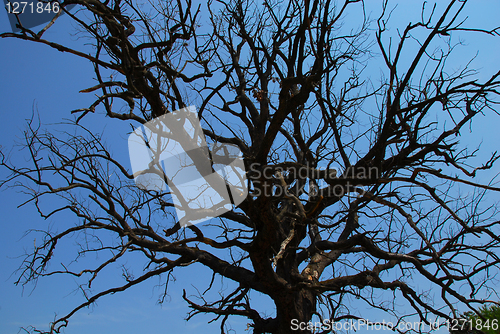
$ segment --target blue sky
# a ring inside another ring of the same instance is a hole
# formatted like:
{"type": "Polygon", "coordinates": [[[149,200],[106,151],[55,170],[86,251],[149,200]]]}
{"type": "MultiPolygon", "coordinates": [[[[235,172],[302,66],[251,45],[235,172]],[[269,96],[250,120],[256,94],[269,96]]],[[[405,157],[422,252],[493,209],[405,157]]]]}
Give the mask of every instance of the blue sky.
{"type": "MultiPolygon", "coordinates": [[[[14,39],[0,39],[0,110],[3,118],[0,124],[0,143],[2,149],[9,148],[21,137],[27,119],[31,117],[33,110],[37,110],[43,124],[57,123],[63,118],[73,118],[68,111],[88,106],[93,102],[93,95],[78,93],[82,89],[93,86],[93,69],[90,63],[69,54],[60,53],[45,46],[14,39]]],[[[71,277],[51,277],[39,280],[37,285],[15,286],[15,271],[21,263],[21,255],[33,245],[33,236],[22,237],[27,229],[43,228],[49,224],[56,224],[56,220],[74,218],[65,216],[57,216],[48,221],[41,219],[32,205],[16,208],[25,198],[10,189],[0,191],[0,207],[2,212],[0,242],[0,334],[19,333],[19,327],[33,325],[43,328],[54,318],[55,314],[63,315],[83,300],[79,292],[74,291],[78,283],[71,277]]],[[[82,310],[74,316],[65,332],[71,334],[90,333],[120,333],[125,334],[151,332],[160,333],[182,332],[187,333],[219,333],[219,323],[207,324],[209,316],[197,316],[189,322],[183,320],[189,309],[181,297],[183,288],[187,289],[188,294],[197,292],[191,285],[204,289],[211,273],[200,265],[194,265],[177,273],[177,280],[170,288],[170,300],[161,306],[156,303],[161,290],[156,287],[158,280],[152,280],[130,290],[104,298],[91,308],[82,310]]],[[[500,49],[500,38],[480,37],[464,34],[463,39],[470,45],[462,50],[462,55],[466,53],[474,54],[478,48],[481,52],[475,66],[487,69],[498,68],[498,56],[500,49]]],[[[128,125],[107,127],[101,115],[90,115],[84,121],[86,125],[105,132],[114,153],[126,157],[128,125]]],[[[484,117],[473,124],[474,135],[463,134],[471,146],[484,139],[486,151],[493,149],[500,139],[500,133],[497,129],[498,120],[484,117]]],[[[500,25],[500,20],[495,18],[500,12],[500,2],[491,0],[469,4],[470,24],[500,25]]],[[[54,26],[45,33],[45,38],[83,49],[85,41],[74,37],[74,29],[68,17],[62,16],[54,26]]],[[[401,1],[398,11],[404,15],[394,17],[395,24],[403,28],[409,14],[418,12],[408,4],[401,1]]],[[[245,333],[247,319],[234,317],[231,323],[238,333],[245,333]]],[[[0,11],[0,33],[10,29],[5,11],[0,11]]],[[[271,313],[273,309],[268,300],[254,296],[261,309],[271,313]]],[[[25,157],[16,153],[18,149],[12,151],[13,161],[22,162],[25,157]]],[[[116,276],[109,276],[109,284],[116,276]]],[[[490,176],[499,171],[490,171],[490,176]]],[[[457,62],[456,67],[463,65],[457,62]]]]}
{"type": "MultiPolygon", "coordinates": [[[[59,127],[51,125],[65,119],[74,119],[69,111],[90,105],[94,100],[91,94],[78,93],[82,89],[94,86],[93,69],[90,63],[69,54],[60,53],[46,46],[13,39],[0,39],[1,112],[5,116],[0,125],[0,146],[8,151],[16,142],[20,143],[27,119],[31,119],[34,109],[40,116],[42,123],[54,129],[59,127]]],[[[42,329],[57,315],[62,316],[85,300],[77,290],[77,281],[69,276],[51,277],[39,280],[36,285],[28,284],[24,287],[14,285],[16,278],[15,271],[21,263],[23,254],[33,245],[35,235],[24,236],[26,229],[42,229],[49,225],[56,225],[61,220],[67,219],[71,224],[75,220],[72,216],[60,215],[46,221],[40,218],[32,204],[17,208],[26,198],[11,189],[0,192],[0,203],[3,215],[1,222],[4,232],[0,237],[0,333],[18,333],[20,327],[32,325],[42,329]]],[[[182,290],[186,288],[188,295],[196,293],[192,285],[204,290],[212,273],[196,263],[175,276],[178,280],[170,284],[169,297],[163,305],[157,305],[158,298],[162,291],[156,286],[161,282],[153,279],[131,289],[103,299],[89,309],[82,310],[74,316],[65,332],[71,334],[90,333],[112,333],[119,332],[125,334],[150,332],[161,333],[181,332],[186,333],[220,333],[219,323],[207,324],[212,317],[200,315],[188,322],[184,320],[189,309],[182,297],[182,290]]],[[[127,136],[131,128],[125,123],[107,127],[101,115],[90,115],[83,120],[83,124],[104,133],[114,154],[123,158],[124,163],[128,165],[127,136]]],[[[85,49],[84,42],[73,36],[74,27],[68,17],[63,16],[43,35],[46,39],[72,46],[80,50],[85,49]]],[[[0,10],[0,32],[10,31],[6,13],[0,10]]],[[[112,284],[120,279],[120,270],[104,277],[103,287],[106,283],[112,284]]],[[[26,156],[18,153],[19,148],[15,147],[11,153],[12,160],[22,164],[26,156]]],[[[232,320],[232,325],[241,331],[247,327],[246,318],[232,320]]],[[[60,245],[59,251],[66,246],[60,245]]]]}
{"type": "MultiPolygon", "coordinates": [[[[33,109],[37,110],[44,124],[60,122],[64,118],[73,118],[69,111],[89,105],[92,101],[92,95],[79,93],[81,89],[93,86],[92,76],[93,70],[89,63],[68,54],[63,54],[44,46],[12,39],[1,39],[0,44],[1,109],[4,117],[0,125],[0,145],[6,149],[19,140],[25,127],[25,120],[31,118],[33,109]]],[[[21,208],[16,208],[23,200],[11,190],[0,192],[2,215],[1,223],[4,231],[0,237],[0,333],[18,333],[20,326],[33,325],[44,329],[56,314],[63,315],[83,300],[78,292],[74,292],[77,285],[72,277],[54,277],[39,280],[35,290],[33,285],[14,286],[15,276],[14,272],[22,262],[20,257],[33,243],[33,236],[22,237],[25,230],[42,227],[53,222],[41,220],[33,206],[28,205],[21,208]]],[[[180,332],[191,333],[200,332],[201,325],[204,332],[217,332],[217,325],[206,326],[207,320],[200,317],[188,323],[183,320],[188,310],[186,304],[181,298],[182,288],[173,288],[177,293],[173,293],[171,301],[162,306],[156,304],[160,291],[153,288],[158,282],[152,281],[127,292],[100,301],[96,307],[78,313],[65,333],[107,333],[180,332]]],[[[72,27],[67,17],[62,17],[46,35],[47,39],[63,41],[67,44],[80,47],[83,42],[71,36],[72,27]]],[[[114,151],[123,156],[127,146],[125,124],[121,135],[117,135],[113,143],[114,151]]],[[[0,28],[2,32],[9,30],[6,14],[3,10],[0,14],[0,28]]],[[[186,270],[187,277],[202,277],[199,266],[186,270]]],[[[16,155],[16,147],[12,153],[14,161],[23,162],[22,156],[16,155]]],[[[73,218],[60,216],[55,219],[73,218]]],[[[104,132],[110,130],[103,126],[104,132]]]]}

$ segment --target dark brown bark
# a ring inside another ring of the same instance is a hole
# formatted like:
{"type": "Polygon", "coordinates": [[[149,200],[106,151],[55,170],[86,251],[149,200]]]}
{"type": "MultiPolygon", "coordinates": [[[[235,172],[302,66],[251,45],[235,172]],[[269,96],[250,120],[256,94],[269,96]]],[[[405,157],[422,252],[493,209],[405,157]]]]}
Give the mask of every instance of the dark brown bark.
{"type": "Polygon", "coordinates": [[[274,299],[277,311],[278,327],[275,332],[276,334],[293,333],[310,333],[308,329],[302,330],[295,330],[294,323],[305,324],[311,321],[313,315],[316,311],[316,299],[314,291],[302,289],[298,291],[284,291],[274,299]]]}

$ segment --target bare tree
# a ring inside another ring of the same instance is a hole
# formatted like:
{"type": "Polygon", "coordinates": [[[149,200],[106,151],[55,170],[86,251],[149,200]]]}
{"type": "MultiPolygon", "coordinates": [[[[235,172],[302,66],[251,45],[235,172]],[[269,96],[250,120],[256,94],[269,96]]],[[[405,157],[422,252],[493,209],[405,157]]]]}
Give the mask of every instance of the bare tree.
{"type": "Polygon", "coordinates": [[[60,7],[76,3],[77,12],[66,12],[93,42],[93,55],[43,39],[46,28],[36,32],[21,27],[22,32],[0,34],[43,44],[93,62],[97,84],[82,91],[99,94],[92,106],[73,111],[81,135],[56,136],[30,123],[25,137],[32,164],[14,167],[4,153],[2,163],[12,174],[2,185],[16,185],[26,190],[44,218],[66,211],[73,212],[78,222],[55,234],[45,230],[45,237],[24,260],[18,284],[58,273],[88,278],[84,292],[107,266],[136,252],[145,259],[144,271],[138,278],[124,273],[127,283],[88,296],[88,300],[51,324],[50,333],[59,332],[76,312],[104,296],[122,291],[153,277],[170,274],[194,263],[202,263],[216,275],[236,283],[236,288],[214,301],[182,295],[192,309],[188,317],[209,312],[220,320],[222,334],[231,315],[249,318],[254,333],[311,333],[313,329],[297,325],[317,319],[326,323],[363,318],[352,306],[363,305],[385,311],[396,319],[393,329],[411,313],[427,324],[437,317],[446,321],[458,317],[465,308],[475,311],[493,295],[499,264],[500,231],[496,208],[489,200],[500,190],[493,182],[481,183],[473,179],[477,173],[491,168],[499,156],[495,153],[478,165],[475,151],[461,141],[461,136],[478,114],[496,118],[500,72],[495,68],[483,82],[465,58],[461,69],[448,68],[447,61],[455,48],[454,39],[464,33],[498,35],[499,28],[468,27],[466,19],[467,1],[451,1],[442,8],[423,2],[420,22],[410,23],[396,34],[388,30],[392,7],[383,1],[379,18],[369,19],[362,1],[311,0],[283,2],[265,0],[260,3],[241,0],[194,5],[191,1],[135,3],[127,0],[66,0],[60,7]],[[173,206],[164,192],[136,188],[126,158],[113,156],[99,137],[78,124],[83,117],[107,117],[106,122],[128,122],[135,128],[161,115],[195,104],[208,141],[237,145],[243,153],[250,191],[243,203],[210,222],[221,232],[209,236],[200,225],[181,227],[172,214],[173,206]],[[75,269],[71,266],[49,270],[47,266],[61,239],[87,236],[79,252],[113,254],[93,268],[75,269]],[[275,302],[275,317],[265,317],[248,296],[252,290],[268,296],[275,302]],[[53,195],[66,203],[46,212],[39,200],[53,195]],[[395,302],[405,301],[408,307],[397,307],[395,302]]]}

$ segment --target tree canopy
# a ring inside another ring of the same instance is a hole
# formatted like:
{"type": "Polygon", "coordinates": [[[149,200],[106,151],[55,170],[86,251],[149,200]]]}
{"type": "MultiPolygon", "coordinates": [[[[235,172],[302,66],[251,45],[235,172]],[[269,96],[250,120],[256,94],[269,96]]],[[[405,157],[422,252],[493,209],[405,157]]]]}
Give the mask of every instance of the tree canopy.
{"type": "Polygon", "coordinates": [[[73,213],[74,222],[62,221],[52,231],[48,226],[22,263],[18,283],[22,284],[55,274],[70,275],[87,280],[81,287],[88,300],[51,323],[49,333],[59,333],[75,313],[104,297],[162,275],[168,278],[190,265],[201,264],[214,272],[196,298],[185,291],[183,296],[191,310],[188,318],[207,312],[220,321],[221,333],[225,333],[232,317],[247,317],[254,333],[310,333],[315,329],[298,325],[317,320],[325,324],[366,319],[356,309],[367,307],[385,312],[393,319],[391,329],[402,331],[398,325],[413,316],[426,324],[458,318],[465,307],[477,313],[494,292],[499,267],[500,227],[495,200],[500,189],[493,181],[478,180],[478,175],[493,168],[500,155],[470,147],[463,137],[480,115],[498,119],[500,67],[476,70],[460,51],[461,36],[499,36],[499,28],[486,21],[483,27],[469,26],[466,17],[471,3],[455,0],[433,4],[422,0],[420,21],[410,22],[400,29],[391,29],[393,4],[383,0],[375,17],[363,1],[293,0],[289,2],[233,0],[195,4],[191,1],[65,0],[60,10],[77,23],[92,47],[92,54],[45,39],[46,32],[60,15],[38,32],[20,26],[20,33],[1,33],[2,38],[16,38],[47,46],[90,61],[94,67],[95,87],[82,87],[82,93],[96,94],[95,103],[72,111],[75,130],[61,137],[29,122],[25,137],[25,151],[31,159],[23,166],[12,164],[7,151],[2,151],[1,165],[11,173],[0,185],[18,187],[38,209],[41,216],[56,219],[62,211],[73,213]],[[212,230],[204,229],[205,224],[182,226],[176,217],[170,189],[143,189],[135,184],[128,157],[117,156],[96,133],[80,124],[84,118],[107,123],[126,122],[132,131],[160,117],[191,105],[195,106],[208,146],[232,145],[242,151],[248,193],[242,202],[209,221],[212,230]],[[143,260],[143,271],[137,276],[125,271],[116,277],[116,287],[90,293],[92,283],[101,278],[104,269],[131,256],[143,260]],[[81,240],[78,254],[100,254],[95,265],[81,268],[77,262],[49,265],[63,239],[81,240]],[[274,302],[275,314],[264,314],[250,296],[251,291],[263,294],[274,302]],[[203,297],[214,287],[215,276],[232,283],[233,290],[221,292],[218,300],[203,297]],[[41,205],[47,197],[58,207],[41,205]]]}
{"type": "Polygon", "coordinates": [[[450,333],[455,334],[497,334],[500,328],[500,307],[494,304],[484,305],[479,308],[479,314],[472,312],[465,312],[462,318],[458,319],[451,324],[450,325],[450,333]]]}

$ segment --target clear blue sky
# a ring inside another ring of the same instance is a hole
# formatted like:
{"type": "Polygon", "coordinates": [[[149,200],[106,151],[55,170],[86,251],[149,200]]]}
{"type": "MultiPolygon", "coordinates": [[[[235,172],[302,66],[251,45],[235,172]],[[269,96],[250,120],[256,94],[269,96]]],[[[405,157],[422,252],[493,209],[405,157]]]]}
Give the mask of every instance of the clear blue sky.
{"type": "MultiPolygon", "coordinates": [[[[69,54],[63,54],[44,46],[13,39],[1,39],[0,45],[1,112],[3,117],[0,127],[0,144],[4,150],[20,140],[27,120],[31,117],[33,108],[37,110],[44,124],[60,122],[64,118],[73,118],[69,111],[90,105],[93,101],[91,94],[78,93],[80,90],[95,85],[91,64],[69,54]]],[[[13,285],[16,277],[14,273],[21,263],[21,255],[33,245],[33,236],[22,237],[27,229],[42,229],[53,222],[41,219],[32,205],[16,208],[25,198],[10,190],[0,192],[2,217],[1,222],[3,232],[0,237],[0,333],[18,333],[20,326],[32,325],[42,328],[47,328],[48,323],[54,319],[55,314],[62,316],[83,301],[81,294],[75,291],[77,284],[73,277],[55,277],[39,280],[35,290],[31,283],[23,287],[13,285]]],[[[202,316],[187,322],[183,320],[188,310],[187,305],[182,298],[182,288],[190,288],[191,280],[194,285],[211,275],[200,266],[192,266],[172,286],[171,300],[162,306],[155,304],[161,291],[153,288],[159,281],[153,280],[128,291],[99,301],[95,307],[83,310],[76,315],[65,332],[70,334],[93,333],[169,333],[173,332],[196,333],[202,332],[219,333],[218,324],[207,325],[207,318],[202,316]],[[189,285],[186,278],[190,279],[189,285]]],[[[45,38],[71,45],[81,50],[84,42],[71,36],[74,30],[68,17],[63,17],[46,33],[45,38]]],[[[112,135],[109,128],[94,125],[92,121],[102,123],[103,115],[96,115],[94,119],[86,122],[97,130],[106,132],[114,151],[128,163],[126,153],[127,145],[126,136],[129,129],[126,124],[112,135]]],[[[0,13],[0,31],[4,32],[10,30],[4,9],[0,13]]],[[[22,157],[15,148],[12,155],[14,161],[22,163],[22,157]]],[[[69,216],[58,216],[54,220],[67,218],[70,225],[76,218],[69,216]]],[[[122,285],[118,270],[109,279],[118,277],[122,285]]]]}
{"type": "MultiPolygon", "coordinates": [[[[2,149],[12,147],[15,141],[19,141],[27,119],[31,117],[33,109],[37,109],[44,124],[57,122],[64,118],[73,118],[68,111],[88,106],[92,103],[92,95],[79,93],[80,90],[94,85],[92,64],[69,54],[60,53],[45,46],[13,39],[0,39],[0,111],[2,115],[0,125],[0,143],[2,149]]],[[[57,315],[64,315],[83,300],[80,293],[76,291],[76,281],[71,277],[50,277],[39,280],[35,290],[33,285],[14,286],[15,272],[21,262],[21,255],[34,244],[32,235],[22,238],[25,231],[32,228],[43,229],[52,222],[41,219],[32,205],[16,208],[26,198],[8,189],[0,192],[1,223],[0,249],[0,334],[18,333],[20,326],[34,325],[43,329],[57,315]]],[[[183,288],[187,289],[188,294],[196,292],[192,285],[204,290],[211,274],[199,264],[177,272],[177,281],[169,288],[171,299],[162,306],[156,304],[160,290],[153,287],[159,282],[154,279],[128,291],[105,297],[92,308],[79,311],[72,319],[66,333],[72,334],[93,333],[118,333],[125,334],[153,332],[158,333],[219,333],[219,323],[207,325],[208,316],[197,316],[188,323],[183,320],[189,309],[181,297],[183,288]]],[[[474,37],[465,33],[462,38],[470,45],[461,52],[474,54],[476,49],[482,49],[475,66],[486,68],[498,67],[498,57],[500,49],[500,38],[474,37]]],[[[102,115],[89,115],[86,124],[106,133],[112,151],[122,157],[126,155],[127,126],[110,129],[105,127],[102,115]]],[[[470,25],[500,25],[500,19],[495,18],[500,12],[500,1],[479,1],[469,4],[470,25]]],[[[84,41],[73,37],[74,28],[68,17],[62,17],[45,35],[46,39],[57,41],[82,49],[84,41]]],[[[489,142],[499,143],[500,137],[495,121],[484,119],[474,124],[475,136],[468,136],[472,146],[483,138],[489,142]]],[[[410,16],[415,15],[415,20],[419,18],[419,12],[409,6],[406,1],[401,1],[393,22],[402,29],[410,16]]],[[[234,317],[231,323],[238,333],[245,333],[247,319],[234,317]]],[[[0,33],[10,30],[6,13],[2,10],[0,14],[0,33]]],[[[272,312],[273,306],[265,298],[259,303],[268,314],[272,312]]],[[[22,162],[23,156],[17,155],[14,149],[12,160],[22,162]]],[[[371,5],[377,3],[373,10],[379,9],[379,1],[370,0],[371,5]]],[[[74,219],[66,216],[55,216],[54,220],[65,218],[74,219]]],[[[109,275],[110,285],[116,276],[109,275]]],[[[373,75],[379,75],[376,69],[373,75]]]]}

